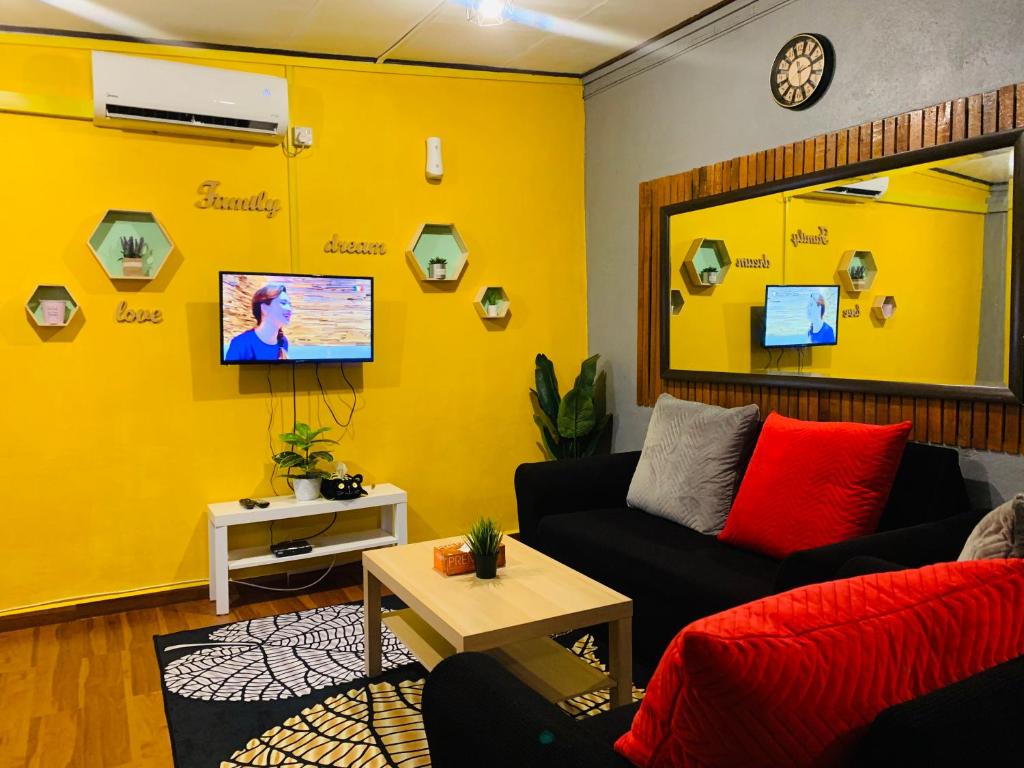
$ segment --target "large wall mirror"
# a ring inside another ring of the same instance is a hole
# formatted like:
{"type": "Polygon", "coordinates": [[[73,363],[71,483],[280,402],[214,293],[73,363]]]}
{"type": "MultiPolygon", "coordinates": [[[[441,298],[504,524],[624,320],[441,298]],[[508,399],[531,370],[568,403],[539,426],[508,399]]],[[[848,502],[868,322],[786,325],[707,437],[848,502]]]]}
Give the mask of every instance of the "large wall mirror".
{"type": "Polygon", "coordinates": [[[662,358],[665,378],[1010,401],[1022,400],[1021,260],[1024,241],[1021,218],[1013,203],[1022,196],[1022,131],[1014,131],[890,157],[662,208],[662,358]]]}

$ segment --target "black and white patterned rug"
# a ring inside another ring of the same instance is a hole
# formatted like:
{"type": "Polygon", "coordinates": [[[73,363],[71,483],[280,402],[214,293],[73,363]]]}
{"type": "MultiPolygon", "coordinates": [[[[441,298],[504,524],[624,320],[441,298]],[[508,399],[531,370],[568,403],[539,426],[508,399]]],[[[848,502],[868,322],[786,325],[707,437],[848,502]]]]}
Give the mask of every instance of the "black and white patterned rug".
{"type": "MultiPolygon", "coordinates": [[[[363,604],[350,603],[155,637],[155,644],[176,768],[279,766],[294,768],[333,766],[414,768],[431,765],[419,709],[426,671],[385,626],[382,630],[383,674],[371,682],[363,674],[363,604]]],[[[583,630],[556,639],[592,664],[604,668],[605,644],[583,630]]],[[[583,718],[607,708],[608,695],[606,690],[569,700],[561,705],[571,715],[583,718]]],[[[392,598],[385,599],[385,608],[402,607],[392,598]]]]}

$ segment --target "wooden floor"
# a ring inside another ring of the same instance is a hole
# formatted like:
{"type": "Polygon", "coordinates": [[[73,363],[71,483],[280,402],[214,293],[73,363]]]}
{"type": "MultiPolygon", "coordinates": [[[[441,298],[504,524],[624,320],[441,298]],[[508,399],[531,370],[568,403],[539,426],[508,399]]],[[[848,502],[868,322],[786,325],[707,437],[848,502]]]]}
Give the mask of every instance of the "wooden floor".
{"type": "Polygon", "coordinates": [[[215,616],[213,603],[203,600],[122,612],[104,616],[0,633],[0,768],[87,766],[91,768],[115,768],[119,766],[164,767],[173,766],[152,636],[363,599],[361,586],[351,583],[320,592],[265,600],[249,587],[242,596],[249,599],[226,616],[215,616]]]}

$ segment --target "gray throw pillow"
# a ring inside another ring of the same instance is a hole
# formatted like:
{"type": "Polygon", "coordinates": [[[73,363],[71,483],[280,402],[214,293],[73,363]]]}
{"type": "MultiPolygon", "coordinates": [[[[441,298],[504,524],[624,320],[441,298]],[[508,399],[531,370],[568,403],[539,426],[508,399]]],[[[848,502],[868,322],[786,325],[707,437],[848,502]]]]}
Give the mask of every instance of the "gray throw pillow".
{"type": "Polygon", "coordinates": [[[756,404],[730,409],[677,399],[665,393],[657,401],[647,433],[641,457],[626,496],[629,506],[663,517],[705,534],[717,534],[723,529],[737,488],[740,461],[747,451],[754,430],[759,420],[759,410],[756,404]]]}
{"type": "Polygon", "coordinates": [[[969,536],[959,557],[959,561],[1024,557],[1024,493],[1019,493],[1015,497],[988,513],[977,525],[969,536]]]}

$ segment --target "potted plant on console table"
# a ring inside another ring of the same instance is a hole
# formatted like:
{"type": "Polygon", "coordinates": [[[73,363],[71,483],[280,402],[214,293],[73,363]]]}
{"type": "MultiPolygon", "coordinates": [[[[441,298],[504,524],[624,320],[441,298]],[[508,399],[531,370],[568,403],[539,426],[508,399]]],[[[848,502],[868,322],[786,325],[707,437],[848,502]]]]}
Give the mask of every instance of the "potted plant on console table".
{"type": "Polygon", "coordinates": [[[287,471],[287,475],[291,480],[296,499],[300,501],[314,500],[320,497],[320,488],[322,480],[331,474],[317,468],[319,461],[334,462],[333,454],[325,450],[313,450],[319,444],[336,444],[336,441],[321,437],[330,428],[324,427],[315,430],[303,423],[296,423],[293,432],[280,435],[280,439],[291,448],[273,456],[273,460],[278,466],[287,471]]]}

